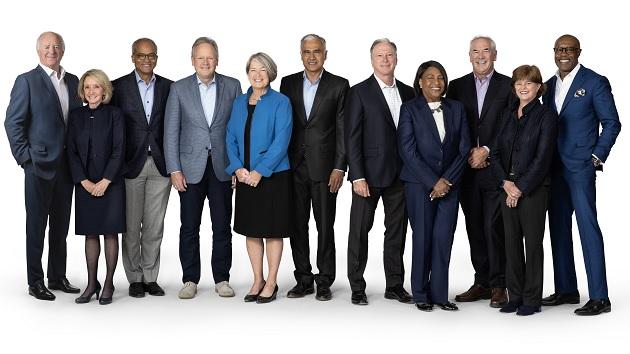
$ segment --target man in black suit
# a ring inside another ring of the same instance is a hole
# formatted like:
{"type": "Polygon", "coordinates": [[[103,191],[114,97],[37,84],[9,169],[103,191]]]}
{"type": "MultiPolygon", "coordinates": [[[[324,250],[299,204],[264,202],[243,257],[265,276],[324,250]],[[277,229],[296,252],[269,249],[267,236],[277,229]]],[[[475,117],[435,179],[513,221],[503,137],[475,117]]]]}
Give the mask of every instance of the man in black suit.
{"type": "Polygon", "coordinates": [[[157,63],[157,47],[153,40],[141,37],[132,44],[131,59],[135,66],[134,71],[113,81],[114,93],[112,103],[122,110],[125,118],[126,132],[126,149],[125,160],[127,167],[125,178],[126,200],[126,232],[122,238],[123,263],[129,283],[129,295],[133,297],[144,297],[147,291],[150,295],[163,296],[164,292],[157,282],[160,260],[160,248],[163,234],[165,214],[170,193],[170,179],[166,173],[163,151],[164,112],[172,81],[154,74],[154,69],[157,63]]]}
{"type": "Polygon", "coordinates": [[[6,114],[5,127],[13,155],[17,163],[24,169],[25,179],[26,233],[27,267],[29,294],[41,300],[54,300],[55,296],[49,290],[60,290],[67,293],[78,293],[79,289],[71,285],[66,277],[66,240],[71,212],[73,185],[69,172],[65,148],[66,128],[69,111],[82,105],[77,91],[79,81],[76,76],[66,72],[60,63],[66,48],[63,39],[59,34],[52,32],[44,32],[38,38],[36,47],[40,63],[35,69],[18,76],[15,82],[6,114]],[[43,283],[44,276],[41,261],[47,224],[49,229],[48,240],[48,266],[47,270],[48,288],[43,283]]]}
{"type": "Polygon", "coordinates": [[[385,38],[374,41],[370,49],[371,59],[374,74],[364,81],[352,87],[349,91],[345,108],[345,137],[349,174],[348,178],[352,183],[353,190],[348,241],[348,275],[352,292],[352,304],[367,305],[366,283],[363,277],[367,261],[368,251],[368,233],[372,227],[378,200],[382,197],[385,214],[384,264],[386,279],[385,298],[397,300],[404,303],[414,303],[411,297],[403,287],[404,277],[403,255],[405,242],[407,223],[403,186],[399,178],[401,163],[397,148],[397,137],[396,132],[401,104],[413,98],[415,94],[412,88],[395,79],[394,72],[397,62],[397,49],[395,44],[385,38]]]}
{"type": "Polygon", "coordinates": [[[325,39],[315,34],[308,34],[301,39],[301,56],[305,70],[283,78],[279,90],[290,98],[293,111],[293,128],[289,151],[290,162],[293,173],[295,207],[294,212],[295,232],[290,239],[295,269],[294,273],[297,283],[288,293],[288,298],[298,298],[314,292],[313,281],[317,284],[316,300],[324,301],[332,298],[330,287],[334,281],[336,272],[334,232],[337,193],[342,183],[346,167],[343,135],[344,103],[349,84],[347,80],[325,71],[323,67],[327,54],[325,39]],[[310,262],[309,233],[308,223],[310,218],[311,202],[318,232],[317,266],[320,274],[313,275],[310,262]]]}
{"type": "Polygon", "coordinates": [[[469,57],[473,68],[473,72],[452,81],[448,88],[447,97],[462,102],[465,107],[471,138],[471,149],[468,160],[468,166],[465,170],[460,193],[460,199],[465,218],[471,253],[471,258],[475,274],[474,284],[465,292],[456,296],[455,300],[459,302],[468,302],[491,298],[490,307],[501,307],[507,303],[507,297],[505,281],[505,254],[504,231],[500,210],[501,192],[488,164],[493,163],[488,158],[491,144],[500,127],[499,120],[502,112],[514,98],[511,88],[511,78],[494,71],[494,62],[497,56],[496,43],[489,37],[479,36],[472,39],[470,43],[469,57]]]}

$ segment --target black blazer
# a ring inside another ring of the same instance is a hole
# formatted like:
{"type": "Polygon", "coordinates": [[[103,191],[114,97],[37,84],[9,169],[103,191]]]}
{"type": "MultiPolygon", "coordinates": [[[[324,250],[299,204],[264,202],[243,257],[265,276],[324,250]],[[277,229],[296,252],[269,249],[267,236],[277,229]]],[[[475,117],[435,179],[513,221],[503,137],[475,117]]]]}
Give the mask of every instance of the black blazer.
{"type": "Polygon", "coordinates": [[[125,130],[124,119],[121,111],[117,107],[109,105],[101,105],[92,111],[87,105],[76,109],[69,114],[67,139],[68,159],[73,182],[77,184],[86,178],[95,183],[105,178],[113,182],[120,180],[124,173],[125,130]]]}
{"type": "Polygon", "coordinates": [[[523,115],[519,120],[517,117],[518,101],[509,109],[505,110],[502,116],[502,125],[499,130],[496,140],[491,151],[491,159],[496,162],[490,165],[495,176],[495,181],[498,187],[505,180],[513,181],[525,197],[538,187],[550,183],[550,168],[556,146],[558,117],[554,111],[542,105],[538,99],[534,99],[523,108],[523,115]]]}
{"type": "MultiPolygon", "coordinates": [[[[472,147],[488,146],[492,150],[491,145],[501,125],[499,121],[504,110],[517,100],[512,91],[511,84],[511,78],[495,71],[491,77],[480,115],[478,109],[476,87],[473,73],[470,73],[460,78],[451,81],[448,87],[446,98],[457,100],[463,103],[466,113],[470,134],[470,143],[472,147]]],[[[478,172],[483,184],[488,185],[494,184],[494,177],[489,168],[478,170],[474,170],[466,163],[467,168],[465,169],[464,180],[470,180],[469,176],[476,171],[478,172]]]]}
{"type": "MultiPolygon", "coordinates": [[[[366,80],[350,88],[345,107],[345,137],[347,157],[349,168],[348,179],[352,181],[365,178],[369,186],[382,188],[390,186],[399,176],[402,163],[398,153],[396,128],[390,111],[381,89],[373,74],[366,80]]],[[[396,84],[403,103],[415,97],[415,91],[411,88],[396,79],[396,84]]]]}
{"type": "Polygon", "coordinates": [[[163,147],[164,125],[164,112],[172,81],[156,74],[153,105],[150,120],[147,122],[134,71],[113,81],[114,92],[111,104],[120,108],[123,114],[126,127],[126,143],[125,162],[127,172],[125,178],[136,178],[141,171],[147,159],[148,148],[150,145],[152,157],[160,174],[167,177],[163,147]]]}
{"type": "Polygon", "coordinates": [[[348,80],[330,73],[323,71],[310,114],[307,120],[303,98],[303,79],[304,71],[284,77],[281,82],[280,92],[288,96],[291,101],[293,113],[293,127],[291,141],[289,147],[289,155],[291,167],[296,168],[304,159],[308,167],[309,177],[312,181],[328,181],[332,169],[346,170],[345,149],[343,130],[344,122],[344,104],[349,85],[348,80]]]}

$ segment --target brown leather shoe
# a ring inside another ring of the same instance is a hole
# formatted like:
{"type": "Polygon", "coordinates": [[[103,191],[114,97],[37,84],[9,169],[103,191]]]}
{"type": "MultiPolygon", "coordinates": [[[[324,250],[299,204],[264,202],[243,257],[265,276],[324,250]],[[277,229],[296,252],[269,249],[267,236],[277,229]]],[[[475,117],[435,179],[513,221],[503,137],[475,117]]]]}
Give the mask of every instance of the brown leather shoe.
{"type": "Polygon", "coordinates": [[[507,292],[505,288],[492,288],[491,295],[490,307],[496,308],[500,308],[507,304],[508,302],[507,292]]]}
{"type": "Polygon", "coordinates": [[[455,300],[458,302],[472,302],[477,301],[483,299],[491,299],[491,289],[485,288],[478,284],[473,284],[467,291],[461,294],[455,296],[455,300]]]}

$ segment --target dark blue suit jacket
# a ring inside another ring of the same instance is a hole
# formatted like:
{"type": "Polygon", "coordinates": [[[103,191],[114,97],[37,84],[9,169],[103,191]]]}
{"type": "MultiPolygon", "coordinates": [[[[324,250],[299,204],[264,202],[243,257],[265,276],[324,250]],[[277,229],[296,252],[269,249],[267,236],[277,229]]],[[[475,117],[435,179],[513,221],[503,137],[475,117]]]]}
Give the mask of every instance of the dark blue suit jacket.
{"type": "Polygon", "coordinates": [[[167,177],[163,147],[164,125],[164,113],[172,81],[156,74],[153,103],[150,118],[148,122],[136,80],[135,71],[132,72],[113,81],[114,93],[111,104],[120,108],[124,116],[126,136],[126,143],[125,160],[127,171],[125,178],[136,178],[143,168],[147,158],[147,153],[150,145],[152,157],[158,170],[163,176],[167,177]]]}
{"type": "MultiPolygon", "coordinates": [[[[559,112],[558,139],[557,147],[561,162],[568,171],[577,173],[592,165],[591,154],[593,154],[605,162],[620,131],[621,127],[610,84],[606,77],[602,76],[583,66],[578,71],[564,101],[563,106],[559,112]],[[600,133],[600,123],[602,128],[600,133]]],[[[555,98],[556,76],[552,76],[546,83],[548,89],[543,96],[543,103],[556,112],[555,98]]]]}
{"type": "MultiPolygon", "coordinates": [[[[18,76],[13,87],[6,115],[5,126],[6,131],[13,155],[18,164],[25,168],[32,168],[34,173],[41,178],[48,180],[52,180],[65,153],[66,125],[64,121],[61,105],[55,89],[50,79],[44,70],[39,65],[34,69],[18,76]]],[[[77,92],[79,80],[76,76],[66,72],[64,80],[67,86],[69,99],[69,112],[78,107],[82,104],[77,92]]]]}
{"type": "Polygon", "coordinates": [[[459,184],[463,170],[465,166],[470,148],[470,136],[463,104],[454,100],[442,98],[442,106],[445,129],[444,142],[440,141],[436,123],[426,100],[422,95],[408,102],[402,104],[397,132],[399,149],[403,164],[399,179],[404,181],[421,184],[430,191],[441,176],[452,183],[455,188],[459,184]]]}

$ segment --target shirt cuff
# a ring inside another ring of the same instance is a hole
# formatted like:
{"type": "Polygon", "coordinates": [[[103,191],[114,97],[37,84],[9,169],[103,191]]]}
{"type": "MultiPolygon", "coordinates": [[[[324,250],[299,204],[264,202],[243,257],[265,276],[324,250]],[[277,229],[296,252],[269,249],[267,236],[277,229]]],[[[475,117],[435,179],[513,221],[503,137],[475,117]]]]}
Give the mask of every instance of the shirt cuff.
{"type": "Polygon", "coordinates": [[[333,169],[334,171],[338,171],[344,174],[345,174],[345,171],[338,169],[333,169]]]}
{"type": "Polygon", "coordinates": [[[354,185],[355,182],[364,181],[365,181],[365,178],[362,178],[354,180],[352,182],[354,185]]]}
{"type": "Polygon", "coordinates": [[[489,153],[490,153],[490,151],[489,147],[485,146],[481,146],[489,153]]]}

